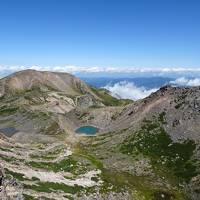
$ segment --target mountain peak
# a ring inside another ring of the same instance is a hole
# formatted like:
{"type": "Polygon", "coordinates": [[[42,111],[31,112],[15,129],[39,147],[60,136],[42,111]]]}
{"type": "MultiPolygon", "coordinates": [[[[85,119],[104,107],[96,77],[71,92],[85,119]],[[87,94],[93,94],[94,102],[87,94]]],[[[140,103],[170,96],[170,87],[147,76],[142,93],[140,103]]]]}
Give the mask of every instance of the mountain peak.
{"type": "Polygon", "coordinates": [[[30,69],[17,72],[9,76],[2,79],[0,79],[0,92],[1,96],[7,93],[13,92],[17,92],[31,89],[35,87],[41,88],[42,87],[50,88],[57,91],[64,91],[70,95],[77,95],[81,93],[85,93],[89,92],[89,88],[84,82],[70,74],[66,73],[62,73],[45,71],[39,71],[35,70],[30,69]]]}

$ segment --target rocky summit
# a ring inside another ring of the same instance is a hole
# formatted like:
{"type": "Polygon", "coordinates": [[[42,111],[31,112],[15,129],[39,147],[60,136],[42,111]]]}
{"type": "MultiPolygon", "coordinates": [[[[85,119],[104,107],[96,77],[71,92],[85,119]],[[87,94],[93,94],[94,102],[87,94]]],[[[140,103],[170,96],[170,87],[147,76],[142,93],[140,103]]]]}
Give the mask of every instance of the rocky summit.
{"type": "Polygon", "coordinates": [[[32,70],[25,70],[11,75],[0,80],[0,199],[5,200],[39,199],[44,200],[50,199],[57,200],[108,200],[200,200],[200,87],[176,87],[166,86],[144,99],[136,101],[111,97],[109,91],[92,87],[72,75],[66,73],[44,72],[32,70]],[[98,133],[92,135],[76,133],[77,129],[83,127],[96,127],[98,133]]]}

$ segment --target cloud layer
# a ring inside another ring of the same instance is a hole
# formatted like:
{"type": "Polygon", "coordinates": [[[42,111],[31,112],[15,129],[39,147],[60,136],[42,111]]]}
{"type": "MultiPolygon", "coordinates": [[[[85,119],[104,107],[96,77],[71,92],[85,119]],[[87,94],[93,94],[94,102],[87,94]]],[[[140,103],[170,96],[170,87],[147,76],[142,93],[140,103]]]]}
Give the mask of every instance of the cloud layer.
{"type": "Polygon", "coordinates": [[[158,90],[157,88],[150,89],[148,90],[143,87],[138,87],[133,84],[135,83],[125,81],[121,81],[123,82],[116,83],[113,85],[106,85],[104,88],[110,91],[112,96],[119,98],[130,99],[135,100],[142,99],[148,96],[152,93],[158,90]]]}
{"type": "Polygon", "coordinates": [[[57,71],[73,73],[103,73],[101,72],[108,73],[166,73],[193,72],[200,72],[200,68],[190,68],[174,67],[168,68],[170,67],[154,68],[145,68],[139,67],[141,68],[133,67],[98,67],[96,66],[92,67],[72,66],[1,66],[0,64],[0,72],[4,71],[8,71],[13,72],[28,69],[33,69],[45,71],[57,71]]]}
{"type": "Polygon", "coordinates": [[[174,81],[169,82],[174,85],[181,86],[200,86],[200,78],[196,78],[190,79],[183,77],[181,77],[177,79],[174,81]]]}
{"type": "MultiPolygon", "coordinates": [[[[111,95],[117,98],[131,99],[134,100],[142,99],[148,96],[152,93],[158,90],[160,88],[155,88],[147,89],[144,87],[137,87],[133,82],[121,81],[123,82],[119,82],[112,85],[110,84],[106,85],[104,88],[110,91],[111,95]]],[[[175,81],[170,81],[170,84],[177,86],[186,86],[190,87],[195,86],[200,86],[200,78],[189,78],[181,77],[174,80],[175,81]]]]}

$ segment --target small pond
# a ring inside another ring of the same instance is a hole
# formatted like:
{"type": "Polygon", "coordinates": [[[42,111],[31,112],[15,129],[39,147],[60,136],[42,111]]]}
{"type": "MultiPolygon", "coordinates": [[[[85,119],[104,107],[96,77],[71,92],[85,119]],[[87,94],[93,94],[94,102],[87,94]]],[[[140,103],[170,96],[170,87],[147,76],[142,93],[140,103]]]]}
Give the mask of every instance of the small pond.
{"type": "Polygon", "coordinates": [[[14,127],[9,127],[5,128],[1,128],[0,131],[1,132],[6,136],[8,137],[12,137],[14,134],[18,132],[14,127]]]}
{"type": "Polygon", "coordinates": [[[77,129],[76,130],[75,132],[79,134],[94,135],[98,132],[99,129],[97,127],[91,126],[83,126],[77,129]]]}

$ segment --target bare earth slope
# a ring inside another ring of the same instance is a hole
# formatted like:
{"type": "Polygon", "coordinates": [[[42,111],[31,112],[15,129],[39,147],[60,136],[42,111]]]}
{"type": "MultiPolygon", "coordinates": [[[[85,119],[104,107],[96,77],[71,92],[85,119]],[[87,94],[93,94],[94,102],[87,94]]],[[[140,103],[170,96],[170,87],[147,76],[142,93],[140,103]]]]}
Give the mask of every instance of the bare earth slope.
{"type": "Polygon", "coordinates": [[[35,87],[48,88],[59,91],[64,91],[71,95],[76,95],[82,93],[91,93],[93,94],[89,87],[83,82],[79,79],[69,74],[65,73],[48,72],[44,72],[33,70],[26,70],[24,71],[18,72],[10,76],[0,80],[0,91],[1,95],[4,95],[6,91],[7,92],[13,92],[25,90],[29,90],[35,87]]]}
{"type": "Polygon", "coordinates": [[[200,87],[184,88],[180,88],[165,86],[158,91],[152,94],[148,97],[143,100],[138,101],[125,107],[118,117],[115,121],[109,128],[112,129],[117,129],[117,130],[129,127],[134,127],[134,125],[138,125],[144,118],[148,118],[152,119],[153,116],[156,116],[163,112],[166,122],[165,128],[170,135],[174,141],[185,138],[195,140],[199,142],[200,138],[199,129],[200,131],[200,124],[198,123],[200,120],[200,87]]]}

